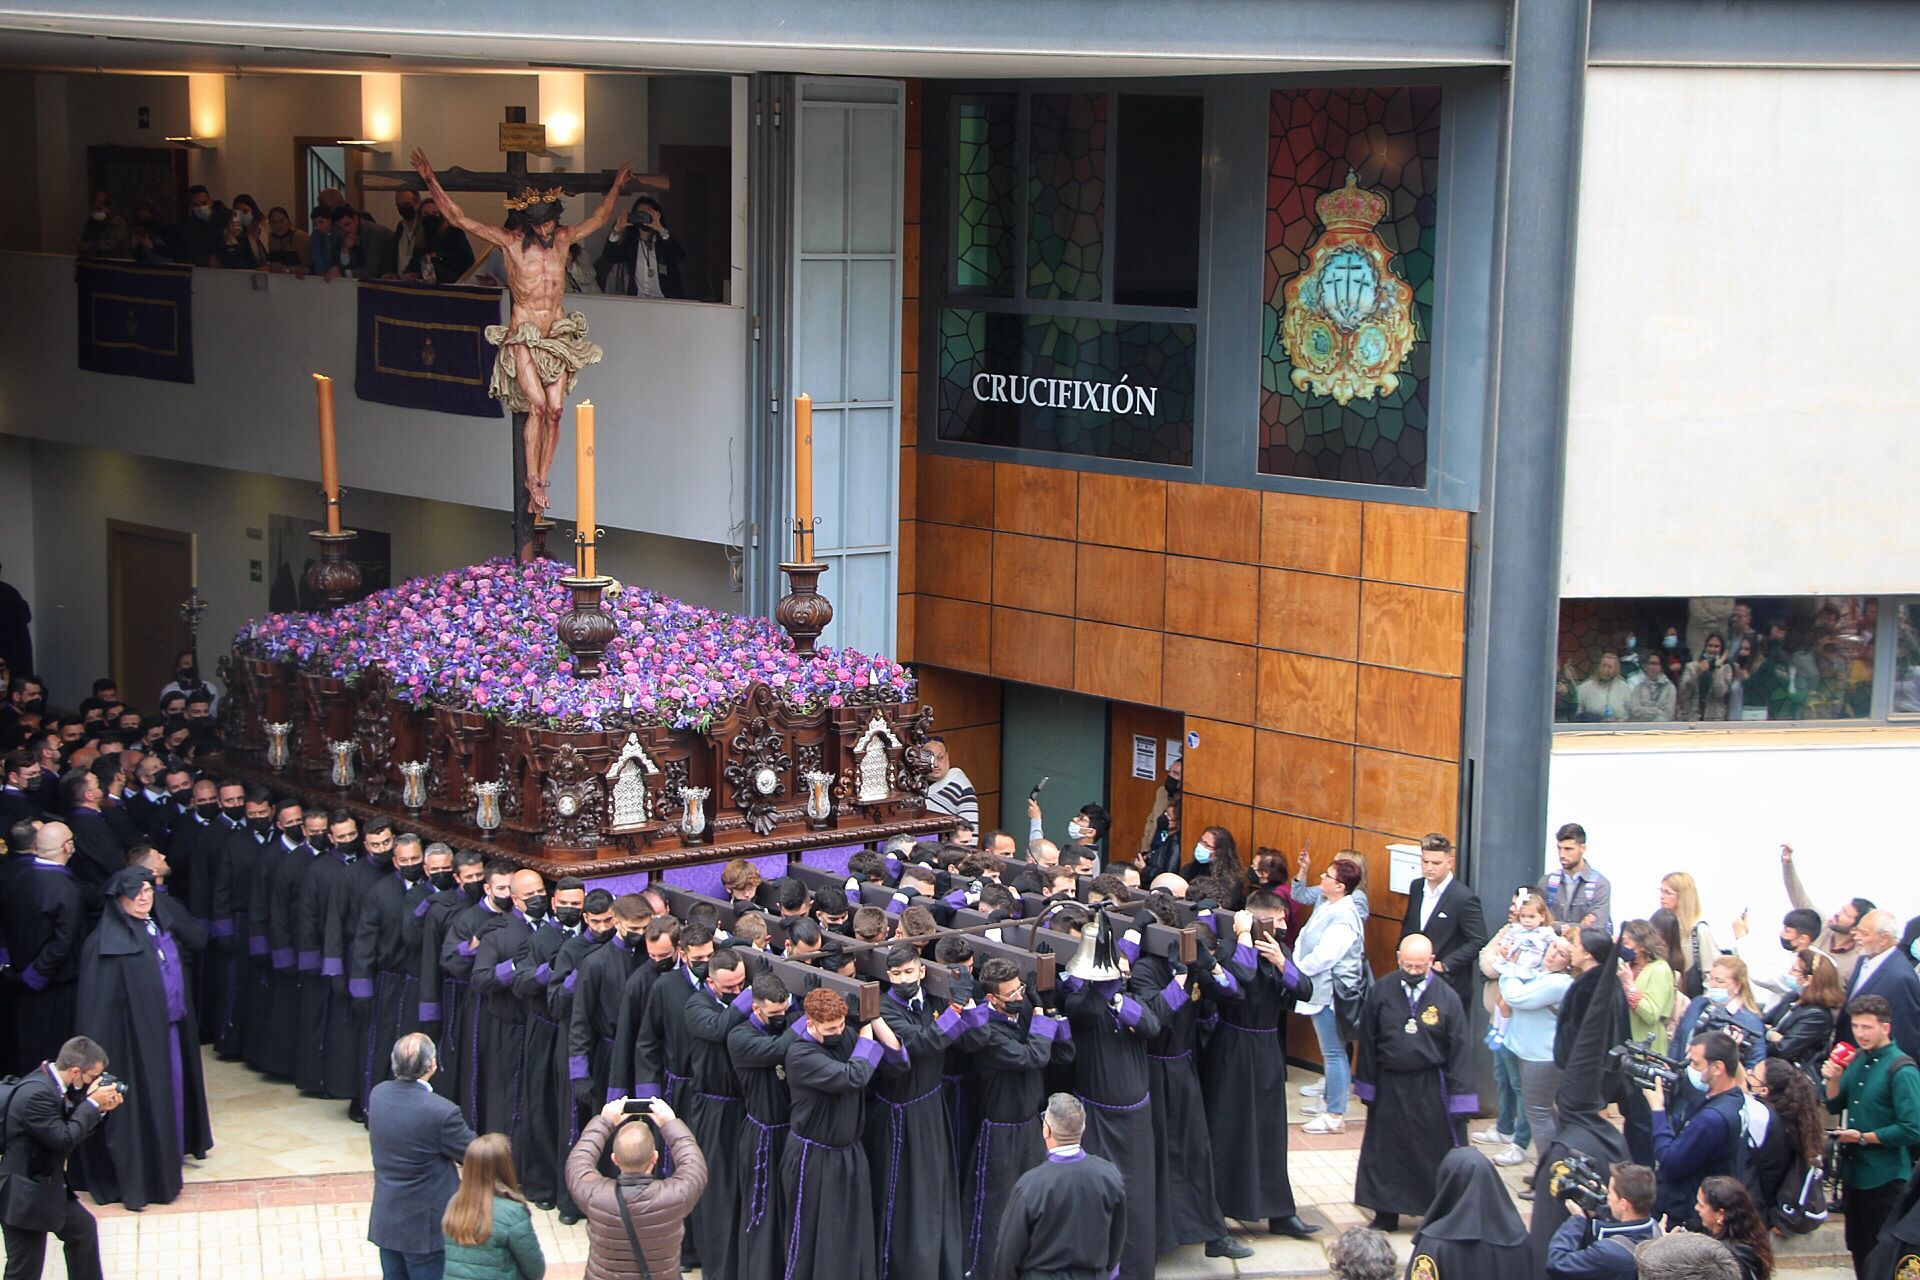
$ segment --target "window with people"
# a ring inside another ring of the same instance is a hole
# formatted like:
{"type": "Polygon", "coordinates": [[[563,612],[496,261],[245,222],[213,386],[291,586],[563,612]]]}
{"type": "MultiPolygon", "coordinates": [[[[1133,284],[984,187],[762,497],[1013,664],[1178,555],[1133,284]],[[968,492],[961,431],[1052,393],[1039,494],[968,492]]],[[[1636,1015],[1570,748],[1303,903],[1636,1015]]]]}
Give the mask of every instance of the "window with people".
{"type": "MultiPolygon", "coordinates": [[[[1798,597],[1586,598],[1561,602],[1555,717],[1558,723],[1624,725],[1665,723],[1854,720],[1890,714],[1879,705],[1875,681],[1880,602],[1877,597],[1839,595],[1798,597]]],[[[1902,676],[1915,671],[1906,708],[1920,714],[1920,645],[1902,644],[1902,676]]],[[[1907,637],[1907,607],[1900,607],[1902,641],[1907,637]]]]}

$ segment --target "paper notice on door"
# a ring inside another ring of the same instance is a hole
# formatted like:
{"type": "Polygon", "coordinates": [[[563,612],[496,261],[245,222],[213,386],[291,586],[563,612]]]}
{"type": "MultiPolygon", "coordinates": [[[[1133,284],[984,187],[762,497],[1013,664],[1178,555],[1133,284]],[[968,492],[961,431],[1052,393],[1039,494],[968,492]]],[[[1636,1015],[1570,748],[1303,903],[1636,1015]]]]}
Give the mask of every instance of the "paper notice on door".
{"type": "Polygon", "coordinates": [[[1387,845],[1390,856],[1389,883],[1390,891],[1403,895],[1408,894],[1415,879],[1419,878],[1421,873],[1421,850],[1420,845],[1397,843],[1387,845]]]}
{"type": "Polygon", "coordinates": [[[1182,760],[1183,754],[1183,744],[1181,739],[1165,739],[1164,746],[1164,765],[1170,771],[1174,765],[1182,760]]]}
{"type": "Polygon", "coordinates": [[[1133,779],[1152,781],[1158,777],[1157,761],[1157,743],[1154,737],[1143,735],[1134,735],[1132,739],[1132,775],[1133,779]]]}

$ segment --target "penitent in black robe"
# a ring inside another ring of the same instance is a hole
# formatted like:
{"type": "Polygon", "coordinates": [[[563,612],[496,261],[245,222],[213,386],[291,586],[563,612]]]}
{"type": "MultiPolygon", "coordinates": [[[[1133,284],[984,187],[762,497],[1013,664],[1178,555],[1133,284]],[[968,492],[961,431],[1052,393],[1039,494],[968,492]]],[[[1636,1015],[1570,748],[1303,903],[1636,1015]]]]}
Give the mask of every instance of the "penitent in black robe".
{"type": "Polygon", "coordinates": [[[1354,1074],[1355,1093],[1369,1108],[1357,1170],[1354,1203],[1380,1213],[1425,1215],[1434,1198],[1438,1168],[1450,1151],[1460,1146],[1465,1117],[1475,1114],[1478,1104],[1472,1081],[1467,1018],[1451,988],[1431,975],[1412,999],[1398,970],[1374,984],[1362,1009],[1354,1074]]]}
{"type": "Polygon", "coordinates": [[[59,1048],[75,1031],[75,1004],[79,954],[85,934],[84,908],[77,882],[66,866],[33,859],[11,877],[0,910],[5,927],[0,937],[9,952],[15,983],[9,1039],[0,1053],[0,1069],[9,1074],[24,1074],[57,1056],[59,1048]]]}
{"type": "MultiPolygon", "coordinates": [[[[1215,1191],[1213,1145],[1196,1061],[1200,1007],[1197,985],[1188,985],[1181,1005],[1169,1008],[1160,1032],[1147,1045],[1156,1166],[1156,1196],[1153,1216],[1157,1249],[1163,1252],[1191,1244],[1217,1240],[1228,1233],[1215,1191]]],[[[1176,973],[1163,955],[1143,954],[1135,960],[1135,970],[1148,985],[1174,983],[1176,973]]],[[[1194,983],[1189,975],[1180,981],[1194,983]]]]}
{"type": "Polygon", "coordinates": [[[511,990],[521,1006],[526,1032],[521,1068],[521,1109],[510,1135],[521,1187],[536,1206],[557,1204],[561,1175],[557,1157],[564,1140],[569,1093],[563,1073],[555,1074],[554,1059],[559,1046],[559,1030],[549,1010],[548,987],[553,980],[553,964],[562,946],[574,935],[548,918],[534,923],[524,960],[514,973],[511,990]]]}
{"type": "MultiPolygon", "coordinates": [[[[1527,1231],[1505,1186],[1488,1157],[1475,1149],[1464,1147],[1449,1151],[1439,1163],[1435,1192],[1413,1237],[1407,1275],[1412,1280],[1534,1280],[1536,1275],[1527,1246],[1527,1231]]],[[[1385,985],[1399,985],[1391,976],[1385,985]]]]}
{"type": "Polygon", "coordinates": [[[891,990],[881,1001],[881,1014],[902,1045],[901,1053],[886,1050],[875,1076],[863,1127],[878,1226],[880,1276],[885,1280],[959,1280],[962,1275],[962,1203],[957,1191],[948,1108],[942,1088],[947,1052],[974,1020],[985,1021],[985,1005],[964,1014],[923,994],[918,1011],[891,990]]]}
{"type": "Polygon", "coordinates": [[[182,1188],[182,1160],[187,1153],[203,1158],[212,1145],[195,1023],[178,945],[170,933],[129,916],[115,899],[81,951],[77,1017],[107,1053],[110,1072],[128,1085],[128,1097],[106,1122],[100,1136],[76,1152],[77,1179],[97,1202],[123,1202],[130,1210],[174,1200],[182,1188]]]}
{"type": "Polygon", "coordinates": [[[785,1272],[786,1219],[779,1199],[779,1174],[789,1128],[790,1103],[783,1064],[788,1043],[784,1028],[775,1030],[753,1013],[727,1033],[727,1048],[744,1097],[743,1121],[736,1142],[738,1208],[735,1268],[736,1280],[780,1280],[785,1272]]]}
{"type": "Polygon", "coordinates": [[[477,1131],[513,1134],[523,1107],[524,1085],[522,1076],[526,1043],[524,1008],[512,989],[519,966],[526,965],[533,934],[531,922],[517,909],[506,913],[498,924],[479,936],[471,977],[477,1019],[476,1092],[478,1100],[477,1131]]]}
{"type": "Polygon", "coordinates": [[[704,981],[687,996],[678,1014],[688,1039],[688,1079],[675,1106],[693,1133],[708,1163],[707,1188],[687,1220],[704,1276],[717,1280],[737,1280],[738,1190],[739,1186],[738,1141],[745,1113],[740,1081],[734,1069],[726,1038],[751,1012],[751,990],[743,990],[731,1003],[720,998],[704,981]]]}
{"type": "Polygon", "coordinates": [[[484,1132],[480,1114],[480,1088],[482,1043],[479,993],[474,989],[475,961],[484,936],[504,923],[511,914],[497,910],[485,896],[479,903],[454,915],[441,942],[440,969],[459,989],[447,1011],[449,1040],[455,1041],[450,1069],[454,1077],[454,1099],[471,1127],[484,1132]]]}
{"type": "Polygon", "coordinates": [[[966,1274],[978,1277],[994,1257],[1001,1224],[1019,1179],[1046,1159],[1040,1116],[1046,1100],[1044,1070],[1056,1056],[1072,1061],[1068,1023],[1037,1011],[1019,1021],[990,1009],[985,1022],[966,1031],[962,1044],[973,1066],[965,1088],[974,1127],[963,1155],[962,1199],[965,1207],[962,1248],[966,1274]]]}
{"type": "Polygon", "coordinates": [[[1906,1184],[1899,1199],[1889,1214],[1878,1240],[1860,1273],[1864,1280],[1909,1280],[1920,1273],[1920,1168],[1917,1168],[1906,1184]]]}
{"type": "MultiPolygon", "coordinates": [[[[1157,1182],[1146,1045],[1159,1034],[1169,1001],[1184,1002],[1184,993],[1177,982],[1155,991],[1137,971],[1123,989],[1120,981],[1085,984],[1069,978],[1066,1005],[1075,1045],[1075,1090],[1086,1109],[1085,1150],[1112,1162],[1124,1177],[1129,1202],[1145,1206],[1156,1204],[1157,1182]]],[[[1155,1226],[1145,1211],[1130,1215],[1118,1280],[1149,1280],[1154,1275],[1156,1252],[1155,1226]]]]}
{"type": "MultiPolygon", "coordinates": [[[[217,947],[224,938],[225,953],[216,952],[214,963],[225,971],[216,977],[217,998],[222,1002],[221,1019],[215,1027],[213,1045],[222,1059],[244,1058],[245,1038],[254,1006],[254,966],[251,950],[254,933],[251,912],[253,881],[260,859],[262,843],[242,820],[237,822],[217,841],[218,853],[213,863],[215,920],[209,931],[217,947]]],[[[223,821],[231,821],[224,816],[214,824],[217,829],[223,821]]]]}
{"type": "Polygon", "coordinates": [[[428,896],[426,911],[420,916],[421,928],[417,975],[419,994],[417,1018],[421,1030],[435,1040],[441,1065],[430,1082],[434,1092],[452,1100],[456,1094],[452,1066],[463,1027],[454,1021],[459,1002],[458,996],[464,995],[465,983],[458,984],[458,991],[440,969],[441,944],[453,918],[474,905],[479,887],[477,881],[471,894],[464,886],[440,890],[428,896]]]}
{"type": "MultiPolygon", "coordinates": [[[[258,1072],[283,1078],[291,1078],[293,1044],[280,1038],[294,1033],[291,1021],[298,1011],[287,1007],[286,995],[297,994],[290,962],[284,974],[273,965],[276,888],[285,882],[287,869],[305,861],[304,852],[292,856],[279,832],[262,836],[249,830],[255,844],[254,867],[247,910],[249,935],[245,943],[247,959],[242,975],[249,1014],[240,1036],[244,1060],[258,1072]]],[[[283,928],[291,924],[294,907],[280,907],[283,928]]]]}
{"type": "Polygon", "coordinates": [[[786,1220],[783,1280],[877,1280],[878,1268],[871,1181],[866,1155],[861,1142],[863,1093],[883,1053],[876,1041],[856,1035],[850,1025],[834,1040],[824,1044],[811,1039],[803,1017],[789,1034],[784,1064],[791,1101],[791,1128],[779,1169],[780,1199],[786,1220]]]}
{"type": "Polygon", "coordinates": [[[1016,1185],[993,1258],[991,1280],[1019,1280],[1032,1275],[1104,1276],[1115,1272],[1125,1274],[1124,1256],[1130,1237],[1140,1234],[1127,1208],[1128,1195],[1119,1170],[1107,1160],[1087,1154],[1050,1152],[1044,1163],[1024,1175],[1016,1185]]]}
{"type": "Polygon", "coordinates": [[[348,967],[348,993],[368,1031],[360,1068],[358,1103],[363,1112],[373,1087],[391,1077],[391,1048],[400,1037],[418,1030],[418,961],[422,917],[434,890],[424,879],[410,883],[397,871],[383,876],[363,895],[359,904],[348,967]]]}
{"type": "Polygon", "coordinates": [[[589,1081],[581,1080],[579,1089],[573,1077],[570,1041],[574,1004],[574,990],[584,963],[611,943],[613,930],[597,934],[583,928],[561,944],[554,957],[546,992],[548,1013],[556,1027],[552,1069],[554,1098],[560,1110],[559,1143],[551,1150],[557,1184],[555,1203],[566,1215],[579,1216],[563,1177],[564,1160],[577,1140],[587,1114],[579,1099],[589,1081]]]}
{"type": "MultiPolygon", "coordinates": [[[[1297,972],[1284,948],[1281,969],[1263,960],[1251,946],[1233,944],[1217,967],[1201,972],[1202,985],[1218,1009],[1218,1023],[1202,1055],[1201,1077],[1210,1127],[1213,1183],[1222,1213],[1244,1222],[1287,1217],[1297,1212],[1288,1169],[1288,1123],[1284,1101],[1287,1075],[1281,1025],[1296,1001],[1308,997],[1312,983],[1297,972]]],[[[1214,913],[1217,924],[1229,926],[1225,913],[1214,913]]]]}
{"type": "MultiPolygon", "coordinates": [[[[631,1016],[626,1010],[626,992],[638,969],[653,970],[645,955],[616,933],[609,942],[584,955],[573,975],[570,1016],[567,1024],[568,1072],[577,1114],[591,1116],[611,1097],[631,1094],[631,1069],[617,1089],[612,1084],[615,1049],[622,1020],[631,1016]]],[[[625,1040],[629,1047],[622,1060],[631,1061],[630,1036],[625,1040]]]]}

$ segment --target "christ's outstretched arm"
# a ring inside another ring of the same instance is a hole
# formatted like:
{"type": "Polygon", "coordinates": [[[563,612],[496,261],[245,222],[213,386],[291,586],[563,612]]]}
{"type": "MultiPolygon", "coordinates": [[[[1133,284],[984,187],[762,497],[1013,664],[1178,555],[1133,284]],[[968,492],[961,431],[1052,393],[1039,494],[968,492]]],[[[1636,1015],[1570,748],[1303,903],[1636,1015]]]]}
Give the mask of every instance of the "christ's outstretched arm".
{"type": "Polygon", "coordinates": [[[505,246],[510,242],[504,229],[479,223],[458,206],[440,184],[423,149],[416,148],[411,157],[412,166],[420,174],[437,206],[450,224],[495,245],[505,246]]]}
{"type": "Polygon", "coordinates": [[[615,212],[618,201],[624,187],[632,175],[631,164],[623,164],[606,194],[593,212],[569,230],[570,238],[574,240],[583,240],[601,229],[611,218],[615,212]]]}

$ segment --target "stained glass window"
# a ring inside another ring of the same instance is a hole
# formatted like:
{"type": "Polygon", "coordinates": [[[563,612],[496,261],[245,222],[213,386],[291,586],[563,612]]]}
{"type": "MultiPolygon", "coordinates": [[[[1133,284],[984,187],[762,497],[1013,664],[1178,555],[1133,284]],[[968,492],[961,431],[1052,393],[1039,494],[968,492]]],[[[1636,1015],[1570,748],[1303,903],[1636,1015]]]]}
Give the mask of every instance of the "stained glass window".
{"type": "Polygon", "coordinates": [[[1259,469],[1262,473],[1421,488],[1427,479],[1436,199],[1441,94],[1436,87],[1277,90],[1271,95],[1259,469]]]}
{"type": "Polygon", "coordinates": [[[1034,299],[1096,302],[1104,300],[1104,257],[1107,184],[1108,96],[1103,93],[1041,93],[1029,98],[1030,128],[1027,296],[1034,299]]]}
{"type": "Polygon", "coordinates": [[[1009,96],[955,99],[954,182],[954,287],[959,290],[1011,297],[1015,267],[1016,171],[1014,159],[1016,119],[1015,100],[1009,96]]]}
{"type": "Polygon", "coordinates": [[[945,309],[940,313],[938,407],[940,439],[1189,466],[1193,459],[1196,328],[1190,324],[1058,316],[1024,316],[967,309],[945,309]]]}

